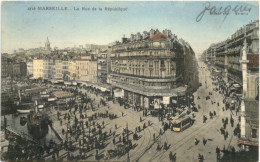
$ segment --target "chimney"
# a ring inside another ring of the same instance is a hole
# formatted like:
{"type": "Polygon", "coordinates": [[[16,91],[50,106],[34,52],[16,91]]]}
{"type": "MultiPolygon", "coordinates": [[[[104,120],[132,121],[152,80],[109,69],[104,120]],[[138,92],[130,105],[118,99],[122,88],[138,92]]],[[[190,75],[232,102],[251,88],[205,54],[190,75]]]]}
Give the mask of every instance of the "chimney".
{"type": "Polygon", "coordinates": [[[127,38],[123,37],[122,39],[122,43],[126,43],[127,42],[127,38]]]}
{"type": "Polygon", "coordinates": [[[144,38],[148,37],[148,33],[149,32],[145,31],[143,33],[143,38],[144,38]]]}
{"type": "Polygon", "coordinates": [[[150,37],[154,35],[155,33],[155,32],[152,28],[150,31],[150,37]]]}

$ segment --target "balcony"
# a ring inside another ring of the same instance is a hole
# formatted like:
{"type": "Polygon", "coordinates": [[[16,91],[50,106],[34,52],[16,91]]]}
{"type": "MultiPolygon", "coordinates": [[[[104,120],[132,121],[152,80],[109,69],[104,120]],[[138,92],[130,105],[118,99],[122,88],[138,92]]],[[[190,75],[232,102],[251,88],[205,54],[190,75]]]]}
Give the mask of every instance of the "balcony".
{"type": "Polygon", "coordinates": [[[122,77],[130,79],[132,79],[140,81],[155,82],[164,82],[175,81],[179,79],[180,79],[181,76],[173,77],[175,76],[167,77],[155,77],[135,75],[129,74],[119,74],[111,73],[113,74],[109,74],[113,77],[117,77],[121,78],[122,77]]]}

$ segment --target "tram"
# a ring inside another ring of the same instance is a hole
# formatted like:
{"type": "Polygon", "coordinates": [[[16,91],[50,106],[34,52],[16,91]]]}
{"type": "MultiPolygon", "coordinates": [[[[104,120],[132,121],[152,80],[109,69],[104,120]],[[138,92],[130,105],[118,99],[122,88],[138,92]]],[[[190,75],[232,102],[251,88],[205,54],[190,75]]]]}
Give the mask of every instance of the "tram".
{"type": "Polygon", "coordinates": [[[171,121],[171,130],[176,131],[174,132],[179,132],[184,130],[189,127],[190,127],[192,122],[190,117],[188,116],[184,116],[186,117],[182,117],[178,119],[176,119],[171,121]]]}

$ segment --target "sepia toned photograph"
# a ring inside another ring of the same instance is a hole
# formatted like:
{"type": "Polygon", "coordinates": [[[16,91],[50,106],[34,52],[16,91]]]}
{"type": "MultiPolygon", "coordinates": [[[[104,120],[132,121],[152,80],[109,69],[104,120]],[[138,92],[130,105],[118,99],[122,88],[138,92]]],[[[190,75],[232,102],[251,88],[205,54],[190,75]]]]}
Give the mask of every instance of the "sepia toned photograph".
{"type": "Polygon", "coordinates": [[[153,162],[259,162],[259,9],[259,1],[90,1],[2,1],[1,6],[1,122],[0,161],[74,161],[153,162]]]}

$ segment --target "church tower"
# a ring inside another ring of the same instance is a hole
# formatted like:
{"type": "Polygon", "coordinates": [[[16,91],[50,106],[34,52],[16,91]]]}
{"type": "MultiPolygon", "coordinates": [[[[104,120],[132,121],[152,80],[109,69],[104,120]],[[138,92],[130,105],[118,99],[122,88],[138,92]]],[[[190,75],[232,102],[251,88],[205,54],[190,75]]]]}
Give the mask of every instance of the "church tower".
{"type": "Polygon", "coordinates": [[[47,39],[45,43],[45,50],[51,51],[49,50],[51,50],[50,45],[50,43],[47,36],[47,39]]]}

